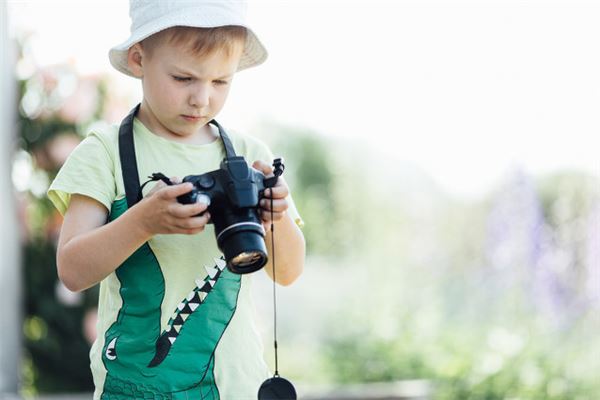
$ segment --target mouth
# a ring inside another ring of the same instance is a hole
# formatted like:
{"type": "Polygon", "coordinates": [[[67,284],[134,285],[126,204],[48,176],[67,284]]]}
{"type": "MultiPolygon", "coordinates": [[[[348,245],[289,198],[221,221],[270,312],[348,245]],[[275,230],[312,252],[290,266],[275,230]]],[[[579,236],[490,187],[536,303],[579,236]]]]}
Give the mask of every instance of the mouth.
{"type": "Polygon", "coordinates": [[[201,116],[185,115],[181,115],[186,121],[195,122],[199,121],[206,118],[205,116],[201,116]]]}

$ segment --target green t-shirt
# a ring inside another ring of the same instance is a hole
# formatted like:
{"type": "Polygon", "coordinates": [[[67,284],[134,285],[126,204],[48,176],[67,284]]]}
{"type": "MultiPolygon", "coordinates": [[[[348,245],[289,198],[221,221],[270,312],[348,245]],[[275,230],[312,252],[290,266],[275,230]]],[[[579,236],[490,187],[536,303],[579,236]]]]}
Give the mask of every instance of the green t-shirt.
{"type": "MultiPolygon", "coordinates": [[[[255,399],[260,385],[270,374],[263,358],[263,347],[254,322],[254,307],[250,293],[251,275],[233,275],[224,266],[211,223],[202,233],[194,235],[157,235],[139,249],[121,266],[101,282],[98,309],[97,338],[90,352],[91,368],[96,388],[94,399],[159,398],[255,399]],[[161,363],[150,368],[149,363],[162,351],[161,363]],[[156,344],[160,336],[166,344],[159,352],[156,344]]],[[[61,213],[65,213],[72,194],[81,194],[98,200],[110,211],[109,221],[114,220],[127,209],[118,149],[118,125],[109,129],[91,132],[71,154],[49,189],[48,196],[61,213]]],[[[225,152],[220,139],[206,145],[192,145],[169,141],[150,132],[139,120],[134,119],[134,139],[140,182],[155,171],[182,178],[187,175],[199,174],[218,169],[225,152]]],[[[273,157],[266,145],[253,137],[229,132],[236,154],[244,156],[249,164],[256,160],[271,162],[273,157]]],[[[300,227],[303,223],[290,197],[289,214],[300,227]]]]}

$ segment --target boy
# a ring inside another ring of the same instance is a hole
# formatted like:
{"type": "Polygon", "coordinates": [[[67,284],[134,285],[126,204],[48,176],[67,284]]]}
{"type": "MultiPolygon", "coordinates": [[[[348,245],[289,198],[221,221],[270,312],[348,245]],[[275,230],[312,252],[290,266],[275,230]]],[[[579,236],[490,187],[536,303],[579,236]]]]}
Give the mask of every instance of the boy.
{"type": "MultiPolygon", "coordinates": [[[[119,126],[104,132],[91,132],[71,155],[50,187],[48,195],[64,216],[57,254],[58,275],[67,288],[79,292],[100,282],[98,317],[98,337],[90,352],[91,366],[96,388],[94,399],[151,398],[188,399],[255,399],[259,386],[269,375],[262,357],[262,347],[252,319],[253,308],[249,290],[250,276],[233,274],[226,268],[214,236],[206,203],[180,204],[175,198],[192,190],[191,184],[166,185],[160,182],[138,202],[131,200],[131,185],[139,190],[139,182],[154,172],[165,172],[176,183],[185,175],[196,175],[217,169],[225,154],[219,132],[210,122],[223,107],[235,72],[262,63],[266,58],[266,51],[244,21],[245,5],[239,1],[154,1],[130,0],[131,32],[129,40],[109,52],[110,61],[117,70],[142,80],[143,102],[119,126]],[[119,142],[124,137],[131,137],[131,150],[119,142]]],[[[292,283],[301,273],[304,259],[304,240],[299,227],[302,222],[294,206],[285,180],[280,177],[276,186],[267,190],[260,204],[262,223],[267,229],[271,222],[271,210],[276,228],[277,282],[284,285],[292,283]]],[[[272,153],[258,140],[239,134],[229,134],[233,147],[266,176],[271,174],[272,153]]],[[[269,261],[264,270],[271,276],[272,265],[269,261]]],[[[267,249],[271,250],[270,237],[266,235],[267,249]]]]}

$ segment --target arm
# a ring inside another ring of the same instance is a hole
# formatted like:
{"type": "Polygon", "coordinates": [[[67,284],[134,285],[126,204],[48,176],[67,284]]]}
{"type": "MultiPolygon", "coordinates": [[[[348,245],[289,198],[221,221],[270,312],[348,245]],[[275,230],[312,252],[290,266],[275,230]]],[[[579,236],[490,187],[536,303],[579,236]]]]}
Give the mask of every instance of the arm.
{"type": "Polygon", "coordinates": [[[106,223],[108,212],[104,205],[90,197],[74,194],[66,213],[60,235],[57,252],[57,265],[59,278],[69,290],[80,291],[93,286],[111,273],[142,245],[153,236],[160,233],[170,233],[193,234],[201,232],[209,219],[208,213],[200,217],[193,217],[206,209],[206,205],[202,203],[184,205],[177,203],[176,197],[191,190],[192,184],[168,186],[160,183],[145,198],[114,221],[106,223]]]}
{"type": "MultiPolygon", "coordinates": [[[[303,271],[305,255],[305,243],[303,235],[301,231],[289,215],[286,212],[281,219],[274,223],[276,275],[276,282],[285,286],[289,285],[295,281],[303,271]]],[[[266,234],[266,243],[269,255],[269,260],[265,267],[266,272],[272,280],[273,279],[272,272],[273,268],[272,263],[272,243],[270,231],[266,234]]]]}
{"type": "MultiPolygon", "coordinates": [[[[302,232],[286,211],[289,206],[286,198],[289,194],[289,189],[284,179],[280,176],[276,186],[266,191],[265,198],[260,201],[261,216],[266,232],[266,244],[269,255],[269,260],[265,267],[266,274],[273,280],[272,249],[272,243],[270,231],[271,219],[271,196],[273,199],[273,218],[275,241],[276,282],[285,286],[289,285],[295,281],[303,271],[305,256],[305,242],[302,232]]],[[[272,169],[266,162],[256,161],[252,166],[267,175],[272,174],[272,169]]]]}

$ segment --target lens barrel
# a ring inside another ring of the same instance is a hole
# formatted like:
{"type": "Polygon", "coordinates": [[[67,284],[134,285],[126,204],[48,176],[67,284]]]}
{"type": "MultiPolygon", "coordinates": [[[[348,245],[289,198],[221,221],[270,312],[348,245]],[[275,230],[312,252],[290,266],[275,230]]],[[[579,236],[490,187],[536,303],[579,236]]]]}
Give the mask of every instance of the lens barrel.
{"type": "Polygon", "coordinates": [[[251,273],[260,269],[267,263],[268,258],[264,238],[265,232],[261,224],[254,222],[238,222],[227,227],[217,234],[217,244],[224,254],[227,265],[230,271],[239,274],[244,274],[251,273]]]}

